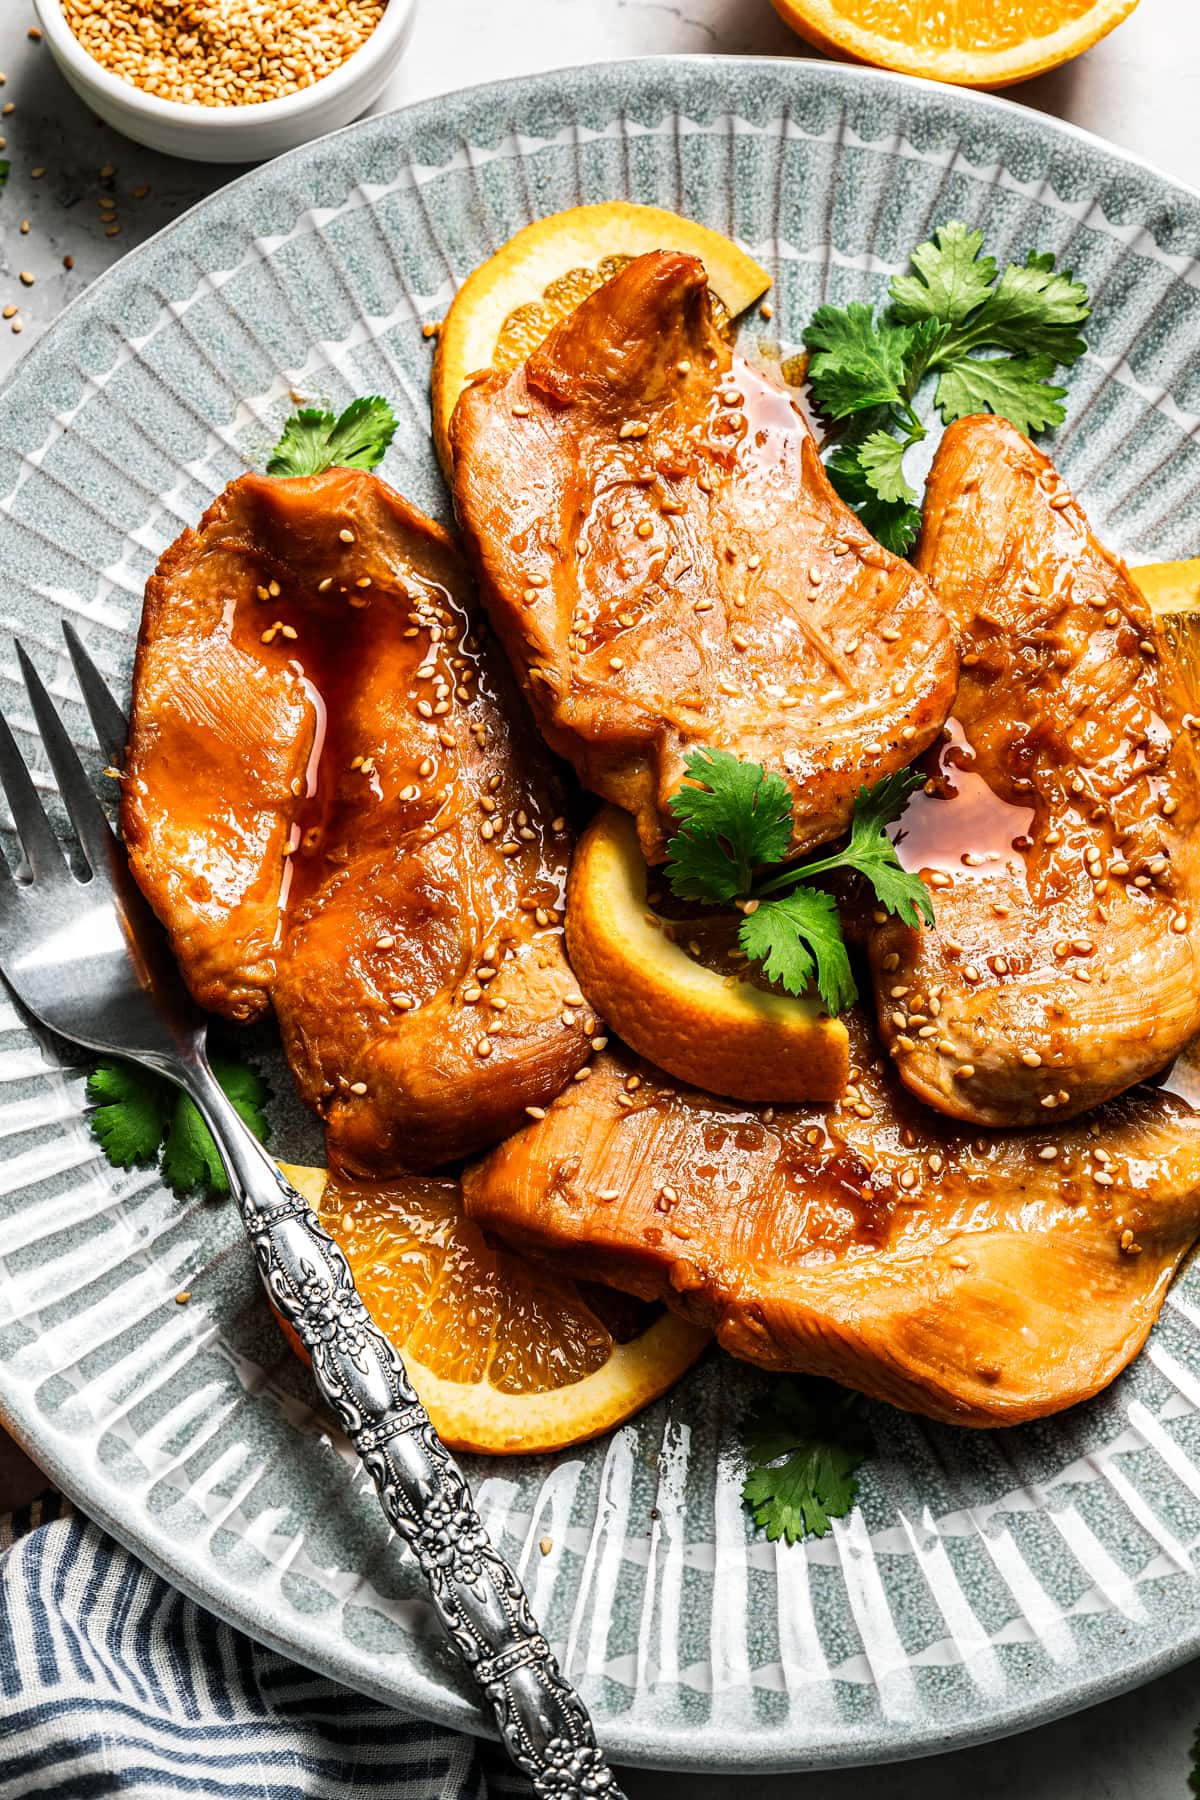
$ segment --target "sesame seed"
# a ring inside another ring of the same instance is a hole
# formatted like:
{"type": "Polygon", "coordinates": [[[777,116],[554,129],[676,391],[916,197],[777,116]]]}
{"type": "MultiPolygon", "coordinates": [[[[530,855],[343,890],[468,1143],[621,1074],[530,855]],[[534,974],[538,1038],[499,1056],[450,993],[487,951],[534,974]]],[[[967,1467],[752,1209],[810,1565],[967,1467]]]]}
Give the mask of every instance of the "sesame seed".
{"type": "Polygon", "coordinates": [[[362,1081],[357,1081],[350,1084],[349,1092],[357,1096],[365,1095],[368,1091],[367,1084],[362,1081]]]}
{"type": "Polygon", "coordinates": [[[294,4],[265,9],[254,0],[224,0],[215,19],[209,16],[217,10],[146,4],[144,0],[62,0],[63,18],[82,46],[102,67],[132,85],[170,101],[213,106],[231,106],[276,99],[308,87],[333,72],[369,38],[384,14],[385,0],[344,0],[337,5],[294,4]]]}
{"type": "Polygon", "coordinates": [[[975,1069],[974,1065],[968,1062],[961,1065],[955,1070],[955,1075],[957,1079],[968,1080],[974,1077],[975,1073],[975,1069]]]}
{"type": "Polygon", "coordinates": [[[525,1112],[531,1119],[538,1120],[544,1119],[547,1115],[545,1109],[539,1106],[531,1105],[525,1107],[525,1112]]]}
{"type": "Polygon", "coordinates": [[[623,440],[642,438],[646,436],[649,428],[647,424],[641,421],[627,420],[619,427],[618,437],[623,440]]]}
{"type": "Polygon", "coordinates": [[[33,273],[29,271],[24,270],[19,272],[19,279],[24,286],[29,287],[34,285],[36,279],[33,273]]]}
{"type": "Polygon", "coordinates": [[[338,534],[340,541],[346,544],[351,544],[355,542],[355,533],[346,526],[340,529],[338,534]]]}

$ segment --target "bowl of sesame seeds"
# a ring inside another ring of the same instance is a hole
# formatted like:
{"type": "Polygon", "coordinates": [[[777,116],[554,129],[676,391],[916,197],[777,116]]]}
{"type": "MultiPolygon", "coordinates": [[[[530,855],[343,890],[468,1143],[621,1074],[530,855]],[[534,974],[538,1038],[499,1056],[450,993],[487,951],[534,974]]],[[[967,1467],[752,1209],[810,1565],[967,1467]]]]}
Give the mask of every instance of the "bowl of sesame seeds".
{"type": "Polygon", "coordinates": [[[89,107],[122,133],[157,150],[196,160],[238,162],[263,160],[354,120],[375,100],[408,42],[417,0],[34,0],[45,38],[64,76],[89,107]]]}

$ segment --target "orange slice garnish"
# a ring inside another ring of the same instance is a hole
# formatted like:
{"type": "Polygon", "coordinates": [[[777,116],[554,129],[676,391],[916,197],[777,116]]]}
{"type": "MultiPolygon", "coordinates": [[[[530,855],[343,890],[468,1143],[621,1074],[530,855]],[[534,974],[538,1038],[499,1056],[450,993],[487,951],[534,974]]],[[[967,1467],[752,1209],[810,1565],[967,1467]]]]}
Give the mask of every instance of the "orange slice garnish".
{"type": "Polygon", "coordinates": [[[728,959],[730,945],[714,944],[706,921],[680,921],[661,916],[648,905],[648,872],[631,818],[612,806],[599,812],[581,839],[573,861],[567,889],[566,931],[569,960],[590,1005],[634,1050],[678,1078],[716,1094],[752,1101],[834,1100],[845,1090],[849,1069],[849,1042],[845,1026],[826,1016],[817,997],[796,998],[757,984],[741,962],[728,959]]]}
{"type": "Polygon", "coordinates": [[[458,291],[440,327],[432,378],[432,411],[435,446],[444,470],[450,470],[449,422],[459,395],[471,377],[489,369],[508,371],[520,365],[556,324],[635,256],[658,248],[692,253],[704,263],[719,317],[729,319],[746,309],[770,285],[770,276],[753,258],[720,233],[667,210],[621,200],[577,207],[535,221],[520,231],[473,272],[458,291]]]}
{"type": "Polygon", "coordinates": [[[709,1333],[675,1315],[600,1287],[573,1281],[490,1241],[463,1213],[459,1183],[446,1178],[401,1176],[386,1182],[331,1182],[325,1169],[282,1165],[286,1177],[302,1192],[346,1254],[362,1299],[403,1358],[411,1380],[444,1441],[455,1449],[501,1454],[555,1451],[613,1429],[667,1390],[691,1365],[709,1340],[709,1333]]]}

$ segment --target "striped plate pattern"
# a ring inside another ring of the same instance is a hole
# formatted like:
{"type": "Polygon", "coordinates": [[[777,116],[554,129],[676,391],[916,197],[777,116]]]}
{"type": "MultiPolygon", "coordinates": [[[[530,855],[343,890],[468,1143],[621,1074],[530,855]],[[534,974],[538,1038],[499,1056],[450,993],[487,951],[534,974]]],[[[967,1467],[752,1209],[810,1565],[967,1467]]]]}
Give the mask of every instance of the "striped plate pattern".
{"type": "MultiPolygon", "coordinates": [[[[791,349],[819,300],[875,297],[930,227],[953,216],[978,224],[1001,259],[1047,248],[1087,279],[1098,305],[1055,453],[1109,541],[1144,559],[1194,553],[1200,464],[1200,199],[1094,141],[1004,103],[859,71],[783,61],[673,59],[603,67],[470,92],[359,125],[236,181],[118,266],[69,310],[6,387],[0,423],[0,703],[37,757],[10,637],[28,644],[83,743],[84,717],[61,652],[60,618],[71,617],[118,688],[126,688],[143,583],[159,552],[229,478],[264,459],[297,390],[338,408],[357,392],[389,393],[402,421],[385,473],[422,507],[449,512],[428,439],[429,342],[421,336],[469,269],[534,215],[621,195],[684,210],[746,243],[775,273],[775,319],[749,327],[791,349]]],[[[536,1608],[617,1758],[679,1768],[801,1768],[892,1757],[1016,1729],[1132,1684],[1200,1648],[1200,1282],[1185,1273],[1137,1367],[1095,1402],[1055,1421],[1005,1432],[962,1435],[880,1407],[860,1507],[824,1541],[786,1550],[753,1536],[741,1506],[736,1422],[758,1378],[713,1355],[669,1397],[607,1440],[560,1457],[473,1466],[487,1524],[524,1573],[536,1608]]],[[[74,1499],[180,1586],[261,1639],[378,1697],[464,1727],[478,1723],[465,1686],[347,1448],[310,1404],[307,1381],[268,1316],[229,1208],[174,1200],[148,1172],[117,1174],[99,1158],[82,1116],[84,1075],[7,1005],[0,1013],[0,1413],[74,1499]]],[[[301,1161],[318,1147],[277,1069],[276,1148],[301,1161]]]]}

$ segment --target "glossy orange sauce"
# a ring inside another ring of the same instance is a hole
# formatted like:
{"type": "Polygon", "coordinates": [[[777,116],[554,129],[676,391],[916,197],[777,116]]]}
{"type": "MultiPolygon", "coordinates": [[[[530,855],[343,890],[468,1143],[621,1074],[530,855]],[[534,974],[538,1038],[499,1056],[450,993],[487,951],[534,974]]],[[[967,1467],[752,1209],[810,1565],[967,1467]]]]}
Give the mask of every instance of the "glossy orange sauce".
{"type": "Polygon", "coordinates": [[[453,637],[431,649],[427,632],[406,639],[412,602],[379,586],[360,594],[336,584],[325,592],[293,585],[265,602],[251,595],[227,609],[226,620],[234,645],[256,658],[288,669],[301,682],[313,713],[312,742],[293,813],[280,894],[281,915],[315,891],[351,847],[390,828],[396,833],[435,820],[446,797],[435,774],[425,779],[398,752],[386,711],[362,704],[371,687],[390,688],[393,705],[410,693],[414,701],[431,694],[431,682],[415,680],[415,670],[425,659],[451,684],[460,678],[448,657],[468,661],[477,673],[470,690],[477,692],[481,658],[450,595],[434,582],[422,584],[432,602],[454,614],[453,637]],[[416,802],[400,798],[401,790],[418,783],[423,793],[416,802]],[[353,768],[355,757],[376,762],[369,775],[353,768]],[[262,635],[277,627],[270,643],[262,635]],[[286,637],[283,628],[292,627],[296,637],[286,637]]]}
{"type": "Polygon", "coordinates": [[[928,771],[927,787],[916,792],[891,833],[901,865],[910,872],[942,870],[967,879],[986,879],[1003,870],[1022,874],[1030,844],[1029,833],[1035,817],[1034,808],[1017,805],[1000,798],[984,778],[971,772],[975,755],[957,718],[948,719],[941,744],[927,754],[920,765],[928,771]]]}

